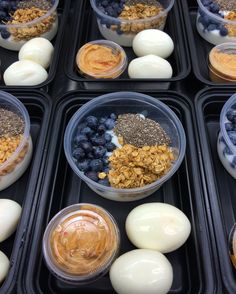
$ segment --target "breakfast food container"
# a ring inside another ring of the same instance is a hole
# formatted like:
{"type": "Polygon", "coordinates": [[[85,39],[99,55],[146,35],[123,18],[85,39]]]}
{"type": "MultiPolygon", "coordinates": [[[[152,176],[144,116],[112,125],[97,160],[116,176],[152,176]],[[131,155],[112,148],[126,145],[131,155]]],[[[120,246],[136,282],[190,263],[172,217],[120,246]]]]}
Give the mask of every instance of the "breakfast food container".
{"type": "Polygon", "coordinates": [[[225,104],[221,112],[220,117],[220,131],[218,136],[217,145],[218,154],[221,161],[223,165],[228,172],[232,177],[236,179],[236,129],[235,125],[236,119],[236,94],[233,94],[225,104]]]}
{"type": "Polygon", "coordinates": [[[103,197],[117,201],[133,201],[147,197],[153,193],[163,185],[178,169],[184,157],[186,144],[185,134],[182,125],[177,117],[170,108],[158,100],[144,94],[128,92],[116,92],[98,97],[87,103],[78,110],[71,119],[65,131],[64,144],[65,155],[73,171],[94,191],[103,197]],[[168,172],[156,181],[152,183],[139,188],[127,189],[121,189],[105,186],[94,181],[85,175],[77,166],[72,154],[74,136],[76,134],[78,125],[84,121],[86,117],[93,115],[96,116],[100,115],[105,116],[109,116],[114,110],[116,115],[127,113],[132,113],[136,114],[144,112],[148,115],[146,117],[157,121],[161,126],[169,137],[171,142],[170,147],[174,155],[174,159],[168,172]]]}
{"type": "Polygon", "coordinates": [[[81,203],[67,207],[62,210],[51,220],[46,229],[43,240],[43,252],[46,263],[52,273],[58,278],[68,283],[77,284],[84,284],[93,282],[100,277],[107,273],[112,263],[118,255],[120,240],[120,235],[118,227],[113,217],[104,209],[96,205],[81,203]]]}
{"type": "Polygon", "coordinates": [[[7,49],[17,51],[29,40],[36,37],[43,37],[51,41],[55,36],[57,32],[58,28],[58,16],[56,11],[59,1],[60,0],[53,0],[37,1],[35,0],[31,1],[27,1],[23,0],[13,4],[4,2],[0,7],[1,11],[1,17],[0,28],[1,32],[0,37],[0,46],[7,49]]]}
{"type": "Polygon", "coordinates": [[[228,245],[229,247],[229,253],[232,263],[236,270],[236,224],[234,224],[229,235],[228,245]]]}
{"type": "Polygon", "coordinates": [[[235,11],[223,10],[215,3],[209,0],[197,0],[198,4],[198,12],[196,20],[196,24],[197,30],[201,36],[203,38],[210,43],[216,45],[227,42],[236,42],[236,30],[235,11]]]}
{"type": "Polygon", "coordinates": [[[30,134],[30,121],[28,113],[26,109],[22,103],[16,98],[10,94],[0,91],[0,109],[2,113],[0,118],[2,121],[1,127],[0,148],[2,148],[1,152],[0,175],[0,191],[6,188],[12,184],[21,177],[27,168],[30,162],[32,154],[33,148],[32,142],[30,134]],[[6,116],[10,122],[10,129],[8,128],[8,124],[4,123],[6,116]],[[9,150],[6,153],[6,148],[9,150]]]}
{"type": "MultiPolygon", "coordinates": [[[[126,46],[128,47],[132,46],[133,39],[137,33],[143,30],[148,29],[157,29],[162,30],[164,29],[168,13],[174,5],[174,0],[163,0],[158,2],[162,5],[162,9],[154,16],[138,19],[129,20],[130,18],[125,19],[118,17],[113,17],[107,14],[105,10],[99,8],[99,4],[103,1],[99,0],[90,0],[90,2],[95,14],[96,14],[98,26],[101,33],[104,38],[112,41],[117,43],[122,46],[126,46]]],[[[118,7],[119,13],[123,9],[118,7]]],[[[122,1],[122,6],[125,5],[125,1],[122,1]]],[[[148,1],[146,1],[148,6],[148,1]]]]}

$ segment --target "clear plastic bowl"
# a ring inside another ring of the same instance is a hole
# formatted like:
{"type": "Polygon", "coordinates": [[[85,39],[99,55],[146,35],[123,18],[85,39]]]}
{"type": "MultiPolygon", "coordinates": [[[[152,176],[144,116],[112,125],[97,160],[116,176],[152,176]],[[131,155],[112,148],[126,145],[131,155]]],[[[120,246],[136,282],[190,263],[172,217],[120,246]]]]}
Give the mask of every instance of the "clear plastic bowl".
{"type": "MultiPolygon", "coordinates": [[[[59,1],[60,0],[48,0],[49,6],[46,13],[40,17],[36,18],[31,21],[23,23],[17,24],[0,24],[0,31],[3,32],[5,36],[3,38],[3,33],[0,33],[0,46],[10,50],[17,51],[29,40],[36,37],[42,37],[47,39],[50,41],[54,38],[57,32],[58,28],[58,16],[56,11],[59,1]]],[[[41,1],[37,1],[37,8],[45,10],[42,2],[42,8],[40,2],[41,1]]],[[[29,1],[29,4],[26,4],[26,8],[31,8],[32,6],[31,1],[29,1]]],[[[27,2],[25,1],[19,1],[18,4],[21,2],[27,2]]]]}
{"type": "Polygon", "coordinates": [[[232,228],[229,235],[228,242],[229,255],[232,263],[235,269],[236,269],[236,223],[235,223],[232,228]]]}
{"type": "MultiPolygon", "coordinates": [[[[224,124],[229,123],[229,122],[226,116],[228,111],[232,109],[236,112],[236,94],[233,94],[228,100],[225,104],[221,112],[220,117],[220,131],[218,135],[217,145],[217,149],[219,157],[223,165],[232,177],[236,179],[236,145],[233,144],[226,130],[226,125],[224,124]]],[[[235,129],[235,135],[236,133],[236,127],[235,129]]]]}
{"type": "Polygon", "coordinates": [[[144,198],[150,195],[160,188],[178,169],[184,157],[186,144],[185,133],[182,124],[171,109],[159,100],[143,94],[134,92],[117,92],[100,96],[83,105],[73,116],[67,126],[64,139],[64,148],[66,157],[72,169],[93,191],[105,198],[117,201],[133,201],[144,198]],[[119,189],[105,186],[91,180],[80,171],[73,160],[72,153],[72,139],[76,130],[77,125],[83,121],[88,115],[102,116],[111,114],[113,112],[117,115],[127,113],[140,113],[143,111],[147,112],[147,118],[157,120],[170,138],[173,151],[176,159],[168,173],[155,182],[140,188],[128,189],[119,189]]]}
{"type": "Polygon", "coordinates": [[[216,45],[227,42],[236,42],[236,21],[232,21],[227,19],[222,18],[220,15],[215,14],[207,9],[207,7],[203,5],[202,0],[197,0],[198,4],[198,12],[196,22],[196,26],[198,31],[202,38],[203,38],[210,43],[216,45]]]}
{"type": "Polygon", "coordinates": [[[58,279],[71,284],[84,284],[93,282],[107,273],[112,263],[115,259],[119,251],[120,241],[120,236],[119,229],[113,217],[104,209],[96,205],[82,203],[69,206],[62,210],[56,215],[55,215],[46,228],[43,239],[43,253],[45,261],[49,269],[58,279]]]}
{"type": "Polygon", "coordinates": [[[104,13],[98,9],[97,4],[102,0],[90,0],[91,5],[96,15],[98,25],[100,32],[104,38],[112,41],[118,44],[122,46],[132,47],[132,42],[136,34],[141,31],[147,29],[157,29],[162,30],[164,29],[168,13],[174,5],[174,0],[159,0],[158,2],[163,6],[164,10],[154,17],[150,17],[142,19],[134,20],[125,20],[109,16],[104,13]]]}
{"type": "Polygon", "coordinates": [[[22,135],[22,139],[15,151],[9,158],[0,165],[0,191],[8,187],[21,177],[29,165],[32,154],[33,147],[32,142],[30,135],[30,119],[27,111],[23,104],[16,98],[10,94],[2,91],[0,91],[0,108],[4,108],[17,114],[24,120],[24,132],[22,135]]]}
{"type": "Polygon", "coordinates": [[[76,59],[76,63],[79,70],[85,77],[94,78],[110,79],[114,79],[118,77],[123,73],[127,66],[128,60],[125,52],[122,47],[115,43],[111,41],[105,40],[95,40],[97,41],[92,41],[87,43],[80,48],[77,54],[76,59]],[[109,69],[110,70],[105,70],[100,68],[98,69],[97,65],[99,65],[103,62],[104,62],[108,61],[106,60],[101,59],[101,55],[99,58],[95,59],[100,63],[95,66],[91,68],[86,67],[86,65],[89,66],[89,62],[87,62],[81,63],[81,55],[85,56],[85,52],[90,45],[94,46],[98,45],[99,46],[107,47],[107,48],[111,49],[113,55],[120,55],[120,61],[116,66],[109,69]]]}

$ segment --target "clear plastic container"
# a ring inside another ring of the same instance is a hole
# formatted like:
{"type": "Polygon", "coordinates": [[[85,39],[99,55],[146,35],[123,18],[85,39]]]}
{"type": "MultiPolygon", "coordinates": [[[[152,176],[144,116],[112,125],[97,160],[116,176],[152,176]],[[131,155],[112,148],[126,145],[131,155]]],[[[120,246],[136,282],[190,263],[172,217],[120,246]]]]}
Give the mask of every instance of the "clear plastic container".
{"type": "Polygon", "coordinates": [[[214,10],[214,7],[212,10],[208,10],[208,6],[203,6],[203,0],[197,0],[198,4],[198,12],[196,20],[196,26],[198,31],[202,38],[203,38],[211,44],[218,45],[222,43],[231,42],[236,42],[236,21],[228,19],[222,17],[230,12],[228,11],[219,11],[218,9],[214,10]],[[219,12],[215,13],[211,11],[217,11],[219,12]]]}
{"type": "Polygon", "coordinates": [[[118,227],[113,217],[104,209],[96,205],[82,203],[69,206],[62,210],[56,215],[55,215],[46,228],[43,239],[43,252],[45,261],[50,271],[59,279],[72,284],[84,284],[93,282],[107,273],[112,263],[115,259],[119,251],[120,241],[120,235],[118,227]]]}
{"type": "Polygon", "coordinates": [[[177,117],[171,109],[159,100],[143,94],[134,92],[117,92],[108,94],[95,98],[81,107],[74,115],[69,122],[65,132],[64,143],[64,148],[66,157],[72,169],[93,191],[105,198],[117,201],[133,201],[144,198],[150,195],[160,188],[178,169],[183,159],[185,153],[186,141],[183,126],[177,117]],[[117,115],[127,113],[132,113],[136,114],[144,111],[147,113],[147,117],[156,121],[160,124],[170,138],[171,142],[170,146],[174,153],[176,159],[172,165],[170,170],[161,178],[155,182],[140,188],[128,189],[120,189],[104,186],[88,178],[84,173],[79,170],[74,161],[72,155],[72,139],[76,130],[77,125],[83,121],[89,115],[101,116],[110,115],[113,111],[117,115]]]}
{"type": "MultiPolygon", "coordinates": [[[[0,191],[8,187],[21,177],[27,168],[30,162],[32,155],[33,148],[32,141],[30,135],[30,121],[28,113],[26,109],[22,103],[16,98],[10,94],[2,91],[0,91],[0,109],[8,110],[18,115],[24,122],[24,130],[21,136],[21,140],[19,144],[13,153],[6,160],[1,163],[1,157],[0,160],[0,191]]],[[[5,142],[1,141],[3,136],[0,135],[0,150],[5,146],[5,142]]],[[[4,154],[0,151],[1,156],[4,154]]]]}
{"type": "Polygon", "coordinates": [[[158,15],[141,19],[131,20],[126,20],[109,16],[102,12],[97,6],[101,0],[90,0],[91,5],[96,15],[97,19],[98,26],[101,33],[104,38],[115,42],[122,46],[131,47],[133,39],[137,33],[143,30],[148,29],[157,29],[162,30],[164,29],[168,13],[174,5],[174,0],[159,0],[158,2],[163,6],[164,10],[159,13],[158,15]]]}
{"type": "Polygon", "coordinates": [[[233,94],[225,104],[221,112],[220,117],[220,131],[218,136],[217,145],[217,149],[219,157],[223,165],[232,177],[236,179],[236,94],[233,94]],[[230,136],[234,139],[234,135],[235,137],[235,144],[231,141],[230,136]],[[229,111],[232,111],[232,117],[228,116],[230,115],[229,111]],[[227,118],[232,118],[232,122],[227,118]],[[235,118],[235,124],[234,121],[234,116],[235,118]]]}
{"type": "MultiPolygon", "coordinates": [[[[0,46],[10,50],[17,51],[29,40],[36,37],[42,37],[47,39],[51,41],[55,36],[57,32],[58,28],[58,16],[56,11],[59,1],[60,0],[52,0],[42,1],[42,5],[39,1],[34,0],[32,1],[18,1],[17,4],[20,9],[32,9],[32,3],[36,3],[34,6],[42,11],[40,12],[31,11],[31,13],[39,16],[27,22],[20,21],[16,23],[6,24],[0,24],[0,46]]],[[[13,15],[17,13],[17,10],[10,13],[13,15]]],[[[24,13],[20,12],[19,11],[20,15],[24,15],[24,13]]]]}
{"type": "Polygon", "coordinates": [[[228,245],[230,258],[235,269],[236,269],[236,223],[235,223],[232,228],[229,235],[228,241],[228,245]]]}
{"type": "Polygon", "coordinates": [[[210,52],[209,55],[209,74],[212,81],[219,83],[229,83],[236,82],[236,43],[224,43],[214,47],[210,52]]]}
{"type": "Polygon", "coordinates": [[[111,41],[103,40],[97,40],[95,41],[89,42],[80,48],[77,54],[76,59],[76,63],[79,70],[85,77],[93,78],[112,79],[119,77],[123,73],[127,66],[128,60],[125,52],[122,47],[115,43],[111,41]],[[103,63],[107,64],[112,60],[112,66],[111,64],[103,68],[103,63]],[[101,52],[101,49],[104,49],[104,52],[101,52]]]}

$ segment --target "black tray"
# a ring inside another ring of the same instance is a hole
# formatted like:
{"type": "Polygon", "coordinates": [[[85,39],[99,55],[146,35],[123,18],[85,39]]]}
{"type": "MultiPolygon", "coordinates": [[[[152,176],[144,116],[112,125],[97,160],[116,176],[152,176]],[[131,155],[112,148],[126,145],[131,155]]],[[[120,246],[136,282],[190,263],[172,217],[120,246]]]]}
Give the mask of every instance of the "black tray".
{"type": "Polygon", "coordinates": [[[15,234],[0,244],[0,249],[7,255],[10,260],[10,270],[4,283],[0,287],[0,293],[11,293],[16,285],[16,281],[21,260],[22,252],[29,234],[31,221],[29,220],[34,216],[35,204],[37,197],[36,186],[40,181],[42,174],[40,177],[40,169],[43,163],[44,155],[45,142],[51,109],[51,103],[48,96],[35,90],[15,91],[12,90],[7,92],[9,92],[21,100],[24,104],[29,112],[31,123],[31,130],[30,130],[33,142],[33,155],[30,166],[20,179],[8,188],[0,192],[0,198],[9,198],[19,203],[22,207],[22,215],[15,234]]]}
{"type": "MultiPolygon", "coordinates": [[[[138,90],[142,89],[147,90],[152,89],[168,88],[171,82],[183,80],[190,73],[190,62],[185,33],[177,2],[174,5],[168,16],[165,30],[172,38],[175,45],[174,52],[168,60],[171,64],[173,68],[173,77],[169,79],[131,79],[128,77],[127,70],[123,73],[121,77],[115,80],[109,79],[104,80],[100,79],[95,81],[94,79],[87,79],[85,78],[77,72],[75,60],[77,52],[82,45],[89,41],[100,39],[104,39],[100,33],[98,27],[96,17],[91,7],[89,0],[82,0],[72,2],[74,12],[72,26],[68,28],[67,39],[66,43],[70,44],[68,47],[67,53],[64,64],[66,73],[69,78],[80,83],[82,88],[89,89],[119,89],[122,81],[122,89],[129,89],[138,90]],[[70,37],[71,35],[75,37],[72,40],[70,37]]],[[[128,47],[124,47],[128,57],[129,62],[136,57],[132,49],[128,47]]]]}
{"type": "MultiPolygon", "coordinates": [[[[48,77],[46,81],[38,85],[34,86],[19,86],[16,88],[32,88],[30,89],[40,88],[44,87],[50,83],[51,83],[55,76],[59,60],[62,41],[63,36],[66,25],[67,15],[69,11],[70,5],[70,1],[72,0],[68,0],[66,1],[59,1],[58,9],[57,9],[59,20],[58,30],[57,34],[53,40],[52,39],[52,43],[54,47],[54,54],[51,65],[47,71],[48,71],[48,77]]],[[[3,74],[7,67],[11,65],[14,62],[18,60],[18,51],[13,51],[5,49],[1,47],[0,48],[1,70],[2,79],[0,79],[0,87],[4,89],[14,88],[16,86],[6,86],[3,79],[3,74]]]]}
{"type": "Polygon", "coordinates": [[[190,48],[191,59],[192,63],[193,71],[197,79],[204,83],[208,85],[217,86],[225,86],[229,87],[231,86],[235,87],[235,83],[218,83],[211,81],[209,76],[208,63],[208,56],[210,52],[214,45],[208,42],[200,36],[196,28],[196,20],[198,8],[197,0],[181,0],[183,11],[188,40],[190,48]]]}
{"type": "Polygon", "coordinates": [[[143,203],[159,201],[169,203],[178,207],[188,216],[192,225],[192,232],[186,244],[176,251],[167,255],[174,268],[174,281],[170,293],[221,293],[221,280],[217,271],[217,259],[213,256],[207,229],[206,217],[201,186],[193,131],[191,106],[184,97],[174,92],[159,92],[154,95],[173,109],[181,120],[186,131],[187,143],[187,149],[185,158],[179,170],[162,188],[146,199],[128,203],[119,203],[104,199],[93,192],[73,172],[67,163],[63,148],[63,140],[65,128],[70,118],[80,106],[96,96],[74,91],[64,95],[56,110],[54,121],[55,128],[50,135],[51,143],[49,147],[47,162],[42,186],[40,199],[34,221],[34,228],[31,241],[24,253],[24,262],[21,266],[18,287],[18,293],[114,293],[107,275],[95,283],[81,287],[74,287],[61,282],[50,274],[42,258],[42,237],[46,226],[50,219],[60,210],[69,205],[80,202],[88,202],[103,206],[117,219],[121,232],[121,253],[134,249],[125,234],[124,225],[125,218],[132,208],[143,203]]]}
{"type": "Polygon", "coordinates": [[[202,174],[206,179],[205,186],[206,186],[209,202],[209,219],[212,218],[214,231],[212,233],[212,242],[216,242],[220,261],[221,273],[223,279],[224,285],[229,293],[236,293],[236,272],[231,264],[228,252],[228,243],[227,243],[230,230],[236,220],[236,196],[235,198],[236,181],[230,176],[221,163],[218,157],[217,148],[217,139],[219,128],[220,113],[224,104],[234,92],[234,90],[226,89],[213,89],[201,92],[196,98],[196,107],[199,133],[201,134],[201,146],[203,161],[203,167],[202,174]]]}

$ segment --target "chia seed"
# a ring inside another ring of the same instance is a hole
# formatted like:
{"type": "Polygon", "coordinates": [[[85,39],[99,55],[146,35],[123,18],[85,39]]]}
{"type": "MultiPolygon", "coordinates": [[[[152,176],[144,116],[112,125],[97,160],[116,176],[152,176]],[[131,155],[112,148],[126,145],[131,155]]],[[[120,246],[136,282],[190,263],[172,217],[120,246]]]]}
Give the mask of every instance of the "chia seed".
{"type": "Polygon", "coordinates": [[[126,0],[125,3],[125,5],[130,6],[131,6],[139,4],[145,4],[151,6],[155,6],[159,7],[162,5],[158,2],[160,1],[152,0],[126,0]]]}
{"type": "Polygon", "coordinates": [[[236,10],[236,1],[234,0],[214,0],[214,2],[215,2],[219,5],[220,9],[220,10],[225,11],[231,11],[236,10]]]}
{"type": "Polygon", "coordinates": [[[114,131],[117,136],[121,136],[123,139],[125,144],[130,144],[140,148],[144,146],[148,146],[165,145],[163,144],[170,145],[170,139],[163,129],[160,124],[153,120],[146,118],[144,118],[138,114],[123,114],[118,117],[114,131]]]}
{"type": "Polygon", "coordinates": [[[32,0],[28,1],[20,1],[17,6],[17,7],[21,9],[34,7],[39,8],[43,10],[49,10],[52,6],[52,1],[42,0],[32,0]]]}
{"type": "Polygon", "coordinates": [[[14,136],[25,133],[24,132],[25,124],[23,119],[17,114],[13,112],[3,108],[0,108],[0,137],[7,135],[14,136]]]}

